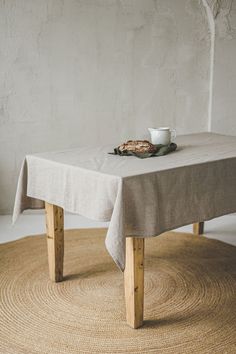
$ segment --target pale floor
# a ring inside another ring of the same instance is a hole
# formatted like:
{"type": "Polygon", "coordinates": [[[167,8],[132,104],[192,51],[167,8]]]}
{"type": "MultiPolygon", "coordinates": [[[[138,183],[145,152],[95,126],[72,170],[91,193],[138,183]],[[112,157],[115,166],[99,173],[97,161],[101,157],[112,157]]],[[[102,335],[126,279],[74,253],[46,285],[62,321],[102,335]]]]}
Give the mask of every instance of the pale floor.
{"type": "MultiPolygon", "coordinates": [[[[29,212],[20,216],[15,225],[12,225],[10,215],[0,216],[0,243],[3,243],[15,240],[25,236],[45,233],[45,218],[43,212],[39,212],[29,212]]],[[[211,238],[217,239],[236,246],[236,214],[232,214],[211,220],[205,223],[205,236],[211,238]]],[[[69,214],[65,214],[65,228],[87,228],[106,227],[109,223],[96,222],[77,215],[69,214]]],[[[178,231],[188,232],[192,232],[192,224],[178,229],[178,231]]]]}

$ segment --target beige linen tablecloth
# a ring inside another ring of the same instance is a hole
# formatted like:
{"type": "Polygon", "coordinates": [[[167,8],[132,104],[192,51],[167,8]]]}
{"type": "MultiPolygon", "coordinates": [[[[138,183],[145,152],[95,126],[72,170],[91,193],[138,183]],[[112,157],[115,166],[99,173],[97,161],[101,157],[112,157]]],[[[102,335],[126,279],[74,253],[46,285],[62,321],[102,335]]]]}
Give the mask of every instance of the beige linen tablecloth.
{"type": "Polygon", "coordinates": [[[80,148],[71,150],[36,154],[26,156],[19,177],[13,216],[13,222],[24,209],[44,208],[44,201],[60,206],[67,211],[79,214],[95,220],[110,221],[106,239],[106,247],[120,269],[124,270],[125,264],[125,236],[132,236],[146,237],[159,235],[165,231],[196,222],[208,220],[215,217],[236,211],[236,137],[232,137],[209,133],[203,133],[181,136],[177,137],[178,151],[165,156],[140,159],[132,156],[126,157],[117,156],[107,154],[113,150],[111,146],[95,148],[80,148]]]}

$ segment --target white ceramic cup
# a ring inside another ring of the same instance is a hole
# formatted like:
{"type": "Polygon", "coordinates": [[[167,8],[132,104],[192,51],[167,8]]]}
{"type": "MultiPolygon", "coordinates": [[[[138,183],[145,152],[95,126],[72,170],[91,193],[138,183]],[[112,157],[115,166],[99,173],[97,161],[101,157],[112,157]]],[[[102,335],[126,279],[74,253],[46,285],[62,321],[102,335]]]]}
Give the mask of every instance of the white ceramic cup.
{"type": "Polygon", "coordinates": [[[159,128],[148,128],[149,131],[151,135],[151,140],[152,144],[157,144],[168,145],[170,144],[172,140],[176,138],[176,132],[174,129],[172,130],[168,127],[161,127],[159,128]]]}

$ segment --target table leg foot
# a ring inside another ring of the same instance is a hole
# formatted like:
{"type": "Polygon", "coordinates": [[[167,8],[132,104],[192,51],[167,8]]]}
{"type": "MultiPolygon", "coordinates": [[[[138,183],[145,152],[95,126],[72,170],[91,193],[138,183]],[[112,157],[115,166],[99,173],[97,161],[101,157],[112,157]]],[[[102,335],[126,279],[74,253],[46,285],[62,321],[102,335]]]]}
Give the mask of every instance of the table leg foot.
{"type": "Polygon", "coordinates": [[[55,282],[59,282],[63,280],[63,270],[64,248],[64,212],[62,208],[52,204],[45,202],[46,219],[47,241],[48,254],[49,272],[50,279],[55,282]]]}
{"type": "Polygon", "coordinates": [[[193,233],[196,235],[202,235],[204,232],[204,222],[200,222],[198,223],[194,223],[193,226],[193,233]]]}
{"type": "Polygon", "coordinates": [[[144,238],[126,237],[126,265],[124,275],[125,296],[126,306],[126,314],[127,322],[131,327],[135,329],[142,326],[143,322],[144,293],[144,238]]]}

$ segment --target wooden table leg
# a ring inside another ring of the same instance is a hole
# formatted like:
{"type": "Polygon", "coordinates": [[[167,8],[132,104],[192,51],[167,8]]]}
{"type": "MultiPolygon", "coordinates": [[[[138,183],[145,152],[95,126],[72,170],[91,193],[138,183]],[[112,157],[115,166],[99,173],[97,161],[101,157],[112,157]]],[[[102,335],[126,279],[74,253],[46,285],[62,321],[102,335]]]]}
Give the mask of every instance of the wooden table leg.
{"type": "Polygon", "coordinates": [[[49,272],[50,279],[55,282],[63,281],[63,269],[64,247],[64,213],[62,208],[52,204],[45,202],[46,219],[47,241],[48,252],[49,272]]]}
{"type": "Polygon", "coordinates": [[[137,328],[143,325],[143,320],[144,294],[144,238],[126,237],[126,265],[124,275],[125,298],[126,304],[126,313],[127,323],[133,328],[137,328]]]}
{"type": "Polygon", "coordinates": [[[204,222],[200,222],[198,223],[194,223],[193,226],[193,233],[196,235],[202,235],[204,232],[204,222]]]}

